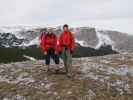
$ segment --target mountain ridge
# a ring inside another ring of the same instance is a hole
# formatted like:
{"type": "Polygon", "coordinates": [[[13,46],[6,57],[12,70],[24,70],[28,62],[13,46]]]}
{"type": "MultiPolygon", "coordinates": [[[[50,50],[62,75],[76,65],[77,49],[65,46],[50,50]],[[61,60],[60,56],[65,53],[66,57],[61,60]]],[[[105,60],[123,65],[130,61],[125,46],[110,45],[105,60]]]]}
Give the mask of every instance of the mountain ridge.
{"type": "MultiPolygon", "coordinates": [[[[114,48],[113,49],[118,51],[119,52],[131,52],[133,51],[132,47],[133,40],[133,36],[125,33],[125,34],[120,32],[108,30],[101,30],[89,27],[81,27],[77,28],[71,28],[70,30],[74,33],[75,33],[76,42],[85,47],[100,48],[100,46],[105,45],[110,45],[114,48]],[[123,41],[120,41],[121,40],[123,41]]],[[[6,30],[2,31],[0,31],[0,34],[9,34],[9,32],[12,36],[12,34],[16,36],[16,38],[21,39],[23,39],[23,43],[22,41],[21,44],[18,45],[19,47],[24,46],[39,45],[39,42],[40,30],[44,29],[48,29],[45,27],[14,27],[13,29],[10,27],[6,27],[6,30]],[[11,30],[11,32],[8,31],[11,30]],[[17,31],[12,31],[15,30],[17,31]]],[[[62,31],[61,26],[60,28],[59,26],[54,28],[54,32],[57,33],[58,36],[62,31]]],[[[0,30],[2,30],[1,27],[0,30]]]]}

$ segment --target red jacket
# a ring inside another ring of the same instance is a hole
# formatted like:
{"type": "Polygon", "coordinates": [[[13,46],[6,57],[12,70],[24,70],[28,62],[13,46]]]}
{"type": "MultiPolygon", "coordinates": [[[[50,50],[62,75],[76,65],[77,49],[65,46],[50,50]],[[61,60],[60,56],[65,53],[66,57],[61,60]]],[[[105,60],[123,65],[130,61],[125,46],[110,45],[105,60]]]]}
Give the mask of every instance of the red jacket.
{"type": "Polygon", "coordinates": [[[42,40],[41,49],[42,47],[43,51],[49,51],[47,50],[51,48],[55,49],[56,52],[58,50],[57,46],[58,48],[57,39],[57,38],[55,34],[53,33],[49,34],[46,34],[44,38],[42,40]]]}
{"type": "Polygon", "coordinates": [[[75,46],[75,40],[73,34],[70,32],[63,31],[65,32],[61,33],[59,40],[59,43],[62,51],[63,46],[68,46],[66,47],[72,51],[74,50],[75,46]]]}

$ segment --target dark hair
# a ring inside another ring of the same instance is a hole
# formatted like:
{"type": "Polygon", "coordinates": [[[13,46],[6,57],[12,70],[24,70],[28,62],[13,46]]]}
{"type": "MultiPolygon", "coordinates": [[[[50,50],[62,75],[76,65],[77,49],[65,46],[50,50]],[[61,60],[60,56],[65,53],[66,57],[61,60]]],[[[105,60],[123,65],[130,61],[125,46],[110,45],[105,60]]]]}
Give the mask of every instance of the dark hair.
{"type": "Polygon", "coordinates": [[[63,28],[67,27],[68,28],[69,27],[66,23],[63,27],[63,28]]]}
{"type": "Polygon", "coordinates": [[[47,30],[48,29],[44,28],[39,31],[41,32],[46,32],[47,30]]]}

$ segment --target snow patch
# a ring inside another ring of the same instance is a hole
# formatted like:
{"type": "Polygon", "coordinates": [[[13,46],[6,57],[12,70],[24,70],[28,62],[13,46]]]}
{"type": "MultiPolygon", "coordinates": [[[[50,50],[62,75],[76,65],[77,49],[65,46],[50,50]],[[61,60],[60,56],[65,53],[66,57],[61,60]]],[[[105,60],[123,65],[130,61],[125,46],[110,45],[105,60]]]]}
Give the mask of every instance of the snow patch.
{"type": "Polygon", "coordinates": [[[7,75],[3,76],[0,76],[0,82],[4,82],[16,84],[18,83],[22,84],[19,82],[25,83],[23,84],[33,83],[35,80],[31,77],[24,77],[21,75],[16,78],[17,79],[12,79],[12,77],[8,77],[7,75]]]}
{"type": "Polygon", "coordinates": [[[34,57],[30,57],[30,56],[23,55],[24,57],[32,61],[37,61],[34,57]]]}
{"type": "MultiPolygon", "coordinates": [[[[116,91],[117,91],[121,94],[119,95],[123,95],[125,93],[131,94],[132,93],[131,91],[131,87],[128,82],[129,81],[125,79],[121,80],[111,80],[111,76],[114,75],[117,77],[118,75],[118,77],[129,76],[133,77],[133,67],[125,65],[121,65],[114,67],[107,65],[97,63],[89,62],[89,64],[87,63],[85,63],[79,66],[83,66],[81,67],[81,71],[83,74],[82,78],[88,78],[99,81],[104,83],[108,83],[109,87],[115,87],[116,91]]],[[[110,63],[106,61],[104,61],[107,63],[110,63]]],[[[86,62],[89,61],[88,59],[86,62]]]]}
{"type": "Polygon", "coordinates": [[[26,47],[34,45],[39,45],[40,44],[39,37],[36,37],[36,38],[32,40],[28,43],[24,43],[19,46],[22,47],[20,46],[26,47]]]}
{"type": "Polygon", "coordinates": [[[81,40],[76,40],[76,44],[77,43],[84,47],[88,47],[87,43],[85,41],[81,40]]]}
{"type": "Polygon", "coordinates": [[[4,96],[3,100],[26,100],[26,98],[25,97],[18,94],[9,98],[5,97],[4,96]]]}
{"type": "Polygon", "coordinates": [[[101,33],[100,30],[96,30],[96,34],[98,38],[99,41],[95,48],[98,49],[102,46],[107,45],[111,45],[113,48],[114,43],[110,38],[109,36],[101,33]]]}

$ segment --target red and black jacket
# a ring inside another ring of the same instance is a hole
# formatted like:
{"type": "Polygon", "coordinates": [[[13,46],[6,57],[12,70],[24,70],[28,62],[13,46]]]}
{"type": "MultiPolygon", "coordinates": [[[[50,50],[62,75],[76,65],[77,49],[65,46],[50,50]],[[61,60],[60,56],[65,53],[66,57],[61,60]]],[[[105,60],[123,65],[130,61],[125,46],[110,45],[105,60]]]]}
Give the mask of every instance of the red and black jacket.
{"type": "Polygon", "coordinates": [[[55,49],[53,50],[58,51],[58,49],[57,36],[53,33],[49,33],[51,34],[46,33],[48,34],[45,34],[44,38],[41,40],[42,44],[41,45],[41,49],[42,47],[43,51],[48,51],[50,49],[55,49]]]}

